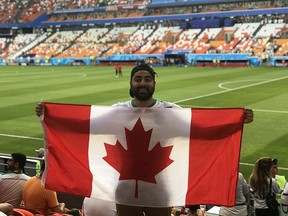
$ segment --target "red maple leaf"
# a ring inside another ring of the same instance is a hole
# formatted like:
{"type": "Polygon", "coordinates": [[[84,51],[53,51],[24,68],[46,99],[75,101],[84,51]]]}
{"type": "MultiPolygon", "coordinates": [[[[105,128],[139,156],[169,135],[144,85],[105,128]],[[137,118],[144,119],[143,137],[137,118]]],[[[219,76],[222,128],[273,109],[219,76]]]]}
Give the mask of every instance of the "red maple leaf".
{"type": "Polygon", "coordinates": [[[169,157],[173,147],[174,146],[162,147],[161,146],[159,141],[152,150],[148,151],[148,149],[153,128],[145,132],[142,122],[139,117],[134,127],[131,131],[125,128],[126,139],[127,143],[127,149],[126,151],[118,140],[115,145],[104,143],[107,154],[107,156],[103,157],[104,160],[120,173],[119,180],[136,179],[135,194],[135,198],[138,198],[138,181],[140,180],[156,184],[155,175],[159,173],[173,162],[169,157]]]}

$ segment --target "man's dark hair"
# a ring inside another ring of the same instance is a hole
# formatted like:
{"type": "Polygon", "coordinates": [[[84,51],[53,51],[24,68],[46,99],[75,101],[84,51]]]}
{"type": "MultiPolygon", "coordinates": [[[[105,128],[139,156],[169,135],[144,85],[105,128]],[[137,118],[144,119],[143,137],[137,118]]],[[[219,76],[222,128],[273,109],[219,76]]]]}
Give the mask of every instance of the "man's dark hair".
{"type": "Polygon", "coordinates": [[[278,165],[278,159],[275,158],[273,159],[272,160],[273,165],[278,165]]]}
{"type": "Polygon", "coordinates": [[[11,155],[13,159],[14,162],[18,162],[19,164],[19,169],[22,170],[23,170],[26,163],[26,155],[25,155],[21,153],[12,153],[11,155]]]}

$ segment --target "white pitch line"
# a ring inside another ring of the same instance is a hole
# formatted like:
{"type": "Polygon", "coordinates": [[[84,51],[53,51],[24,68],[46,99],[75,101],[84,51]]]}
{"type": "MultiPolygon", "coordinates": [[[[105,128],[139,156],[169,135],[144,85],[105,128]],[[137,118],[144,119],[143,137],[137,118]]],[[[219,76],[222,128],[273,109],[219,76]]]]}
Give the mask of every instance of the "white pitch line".
{"type": "Polygon", "coordinates": [[[211,96],[224,93],[237,90],[246,88],[255,86],[268,83],[284,79],[288,78],[288,76],[284,76],[286,77],[277,78],[270,80],[265,81],[257,83],[246,85],[232,89],[229,89],[221,91],[208,94],[204,95],[197,96],[193,97],[180,100],[173,102],[175,103],[179,103],[191,100],[193,100],[197,99],[211,96]]]}
{"type": "Polygon", "coordinates": [[[255,111],[260,112],[264,112],[277,113],[288,114],[288,111],[273,110],[269,110],[257,109],[252,109],[255,111]]]}
{"type": "MultiPolygon", "coordinates": [[[[232,89],[224,86],[224,85],[234,83],[249,82],[254,82],[257,80],[235,80],[237,81],[232,81],[221,83],[217,86],[221,89],[228,90],[232,89]]],[[[263,80],[262,78],[261,80],[263,80]]]]}
{"type": "Polygon", "coordinates": [[[0,136],[10,137],[17,138],[27,139],[36,140],[43,140],[43,138],[30,137],[26,136],[13,135],[9,134],[1,134],[0,132],[0,136]]]}

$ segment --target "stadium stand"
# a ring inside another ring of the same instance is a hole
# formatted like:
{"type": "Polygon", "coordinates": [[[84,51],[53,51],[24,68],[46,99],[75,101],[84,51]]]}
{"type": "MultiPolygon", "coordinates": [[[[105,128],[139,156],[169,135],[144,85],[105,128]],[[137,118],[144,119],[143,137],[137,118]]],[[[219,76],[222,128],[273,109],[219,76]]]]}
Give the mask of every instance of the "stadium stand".
{"type": "MultiPolygon", "coordinates": [[[[169,50],[184,51],[186,55],[223,54],[241,53],[248,54],[249,65],[256,64],[258,56],[268,52],[272,65],[274,56],[287,58],[287,46],[285,42],[287,38],[287,3],[279,0],[251,1],[244,0],[240,1],[205,0],[189,1],[132,1],[118,1],[70,0],[61,1],[57,0],[49,0],[37,2],[32,0],[18,1],[12,1],[5,0],[0,3],[1,16],[0,23],[0,64],[5,65],[14,63],[52,64],[73,64],[77,61],[86,64],[98,63],[131,60],[135,61],[147,58],[154,57],[162,61],[169,50]],[[129,28],[133,29],[130,33],[129,28]]],[[[192,55],[185,59],[184,64],[192,64],[188,60],[195,59],[192,55]]]]}

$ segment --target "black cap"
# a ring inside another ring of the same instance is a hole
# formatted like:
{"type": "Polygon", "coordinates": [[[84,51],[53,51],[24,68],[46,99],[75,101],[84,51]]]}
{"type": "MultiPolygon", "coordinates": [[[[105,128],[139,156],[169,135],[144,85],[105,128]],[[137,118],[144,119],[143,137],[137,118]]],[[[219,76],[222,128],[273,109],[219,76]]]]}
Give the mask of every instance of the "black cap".
{"type": "MultiPolygon", "coordinates": [[[[155,79],[155,73],[157,76],[157,73],[147,64],[143,63],[141,64],[140,64],[136,66],[132,69],[131,74],[130,80],[131,82],[132,78],[136,72],[141,71],[139,70],[144,70],[149,72],[151,75],[154,81],[155,79]]],[[[134,95],[132,93],[131,87],[129,91],[131,97],[134,98],[134,95]]]]}
{"type": "Polygon", "coordinates": [[[148,71],[151,75],[154,81],[155,79],[155,73],[157,76],[157,74],[149,65],[144,63],[145,64],[141,63],[143,64],[140,64],[136,66],[132,69],[131,74],[130,81],[131,81],[134,74],[139,71],[142,70],[148,71]]]}

